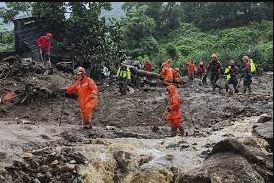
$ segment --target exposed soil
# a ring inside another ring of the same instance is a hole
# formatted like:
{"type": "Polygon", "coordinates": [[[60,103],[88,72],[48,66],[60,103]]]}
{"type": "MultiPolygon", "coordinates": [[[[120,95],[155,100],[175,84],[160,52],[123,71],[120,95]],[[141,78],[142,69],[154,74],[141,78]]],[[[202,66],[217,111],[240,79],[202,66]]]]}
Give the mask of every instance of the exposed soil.
{"type": "MultiPolygon", "coordinates": [[[[63,73],[55,70],[53,75],[49,75],[29,74],[24,77],[19,78],[15,76],[0,80],[0,94],[3,94],[4,88],[24,90],[24,83],[31,83],[42,88],[48,88],[57,94],[49,97],[34,97],[32,102],[25,104],[18,104],[7,109],[8,112],[0,112],[0,121],[1,125],[0,132],[0,168],[3,172],[5,166],[10,165],[13,160],[20,159],[23,152],[48,147],[65,146],[84,143],[91,139],[100,138],[117,138],[128,137],[150,139],[163,139],[170,135],[170,128],[165,120],[160,121],[167,104],[167,94],[164,87],[148,87],[134,90],[125,96],[120,96],[116,83],[110,87],[99,85],[100,100],[94,116],[94,128],[90,130],[83,130],[81,127],[81,119],[77,102],[73,96],[66,95],[64,103],[64,111],[62,118],[61,125],[59,125],[63,100],[62,95],[58,93],[58,89],[62,88],[69,84],[73,81],[72,75],[63,73]],[[151,128],[155,125],[160,128],[158,132],[154,132],[151,128]],[[113,126],[113,129],[107,129],[107,126],[113,126]]],[[[258,116],[265,113],[270,114],[273,120],[273,73],[264,73],[263,75],[253,78],[252,90],[253,94],[242,94],[242,84],[240,88],[240,93],[232,95],[227,94],[224,90],[220,92],[213,92],[210,86],[200,86],[198,80],[194,80],[194,84],[178,89],[183,102],[181,106],[184,118],[183,123],[186,132],[193,138],[206,137],[231,125],[235,122],[250,116],[258,116]]],[[[3,108],[7,107],[0,104],[3,108]]]]}

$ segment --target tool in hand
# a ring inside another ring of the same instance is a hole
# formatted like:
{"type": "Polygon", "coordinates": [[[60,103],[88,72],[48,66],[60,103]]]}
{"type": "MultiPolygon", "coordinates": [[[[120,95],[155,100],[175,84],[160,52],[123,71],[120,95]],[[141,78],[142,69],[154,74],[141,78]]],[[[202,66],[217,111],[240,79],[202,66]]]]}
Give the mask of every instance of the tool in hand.
{"type": "Polygon", "coordinates": [[[165,110],[162,117],[160,119],[158,123],[157,122],[157,126],[155,125],[153,126],[152,131],[155,132],[159,131],[159,127],[158,127],[162,121],[166,114],[168,109],[168,105],[165,109],[165,110]]]}

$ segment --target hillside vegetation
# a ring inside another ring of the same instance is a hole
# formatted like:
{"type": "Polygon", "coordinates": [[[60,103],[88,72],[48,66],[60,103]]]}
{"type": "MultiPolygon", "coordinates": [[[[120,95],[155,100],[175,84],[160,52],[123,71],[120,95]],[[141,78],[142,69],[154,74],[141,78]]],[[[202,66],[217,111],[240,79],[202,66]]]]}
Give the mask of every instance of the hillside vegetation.
{"type": "MultiPolygon", "coordinates": [[[[172,58],[174,62],[175,67],[183,68],[185,62],[189,59],[193,59],[197,63],[203,56],[208,63],[209,58],[212,53],[216,53],[221,62],[225,65],[232,59],[236,61],[240,65],[242,56],[247,55],[252,57],[258,66],[265,70],[273,70],[273,2],[122,2],[118,3],[104,2],[45,2],[41,3],[33,2],[26,2],[22,3],[12,2],[8,2],[6,8],[0,10],[0,16],[6,24],[21,13],[29,14],[41,18],[44,24],[47,24],[48,30],[52,32],[56,41],[61,41],[66,40],[64,44],[65,47],[72,50],[71,54],[76,58],[76,66],[81,64],[88,68],[92,64],[92,68],[91,74],[94,76],[98,75],[100,66],[103,62],[112,69],[117,67],[118,63],[124,60],[125,56],[129,56],[142,62],[146,59],[153,60],[157,70],[163,61],[168,58],[172,58]],[[67,13],[67,9],[71,10],[69,17],[65,16],[67,13]],[[111,12],[112,9],[113,14],[106,15],[111,12]]],[[[1,43],[10,44],[12,40],[4,42],[2,37],[1,43]]]]}
{"type": "Polygon", "coordinates": [[[162,61],[162,58],[172,57],[174,61],[175,66],[181,67],[187,60],[191,58],[198,62],[202,56],[207,62],[211,53],[216,53],[221,61],[225,64],[232,59],[236,61],[241,62],[243,55],[249,55],[254,59],[258,66],[266,70],[272,70],[273,66],[273,21],[261,21],[263,22],[250,23],[249,25],[235,28],[229,28],[221,30],[213,30],[205,32],[194,26],[194,25],[185,23],[173,31],[165,38],[159,40],[160,54],[154,58],[154,62],[162,61]]]}

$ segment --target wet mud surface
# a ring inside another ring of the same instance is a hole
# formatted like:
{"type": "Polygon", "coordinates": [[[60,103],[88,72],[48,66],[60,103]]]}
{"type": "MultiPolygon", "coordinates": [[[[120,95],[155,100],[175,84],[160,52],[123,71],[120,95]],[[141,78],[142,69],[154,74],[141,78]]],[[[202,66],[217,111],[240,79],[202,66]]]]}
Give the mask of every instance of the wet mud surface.
{"type": "MultiPolygon", "coordinates": [[[[225,138],[243,138],[252,136],[252,125],[256,123],[260,115],[267,114],[273,119],[273,73],[266,73],[253,79],[252,89],[253,93],[242,94],[243,87],[240,85],[240,93],[231,95],[222,90],[220,93],[212,90],[210,86],[200,86],[197,79],[192,85],[183,87],[178,90],[182,100],[183,126],[189,137],[178,137],[170,138],[170,128],[167,121],[161,119],[167,104],[167,94],[164,87],[149,87],[137,89],[125,96],[120,96],[117,86],[99,86],[100,100],[94,115],[94,129],[84,131],[81,127],[81,119],[77,102],[74,96],[66,96],[64,103],[64,111],[62,118],[61,125],[59,125],[63,101],[62,94],[44,98],[35,97],[32,103],[14,105],[5,112],[0,112],[0,121],[1,125],[0,132],[0,167],[4,180],[6,173],[5,167],[10,165],[13,161],[22,159],[22,154],[44,148],[53,149],[60,147],[81,147],[86,144],[99,144],[96,139],[101,139],[101,145],[113,143],[117,151],[123,144],[127,144],[127,148],[121,148],[124,152],[130,148],[130,143],[125,143],[133,138],[132,143],[136,142],[138,149],[154,149],[154,152],[144,152],[144,156],[150,154],[151,158],[143,157],[142,162],[148,162],[152,159],[163,156],[167,153],[182,152],[192,161],[186,170],[189,170],[201,164],[216,144],[225,138]],[[159,131],[155,132],[151,129],[155,125],[159,127],[159,131]],[[160,146],[164,144],[166,146],[156,149],[160,146]]],[[[34,75],[19,79],[15,77],[1,80],[1,95],[5,87],[11,89],[23,88],[23,83],[31,83],[55,91],[68,85],[73,80],[71,75],[58,72],[52,75],[34,75]]],[[[117,168],[117,157],[115,162],[112,157],[113,164],[111,173],[116,172],[116,178],[127,182],[140,182],[140,176],[123,172],[121,168],[117,168]]],[[[174,179],[175,173],[167,168],[164,176],[168,182],[174,179]],[[174,175],[169,177],[169,173],[174,175]]],[[[57,174],[49,176],[49,180],[59,180],[63,178],[57,174]]],[[[103,151],[112,147],[99,147],[98,151],[103,151]]],[[[255,178],[259,182],[263,178],[256,174],[255,178]]],[[[74,158],[62,161],[63,166],[74,158]]],[[[83,177],[83,172],[71,179],[83,177]]],[[[134,160],[140,162],[140,153],[134,160]]],[[[96,172],[93,165],[89,172],[96,172]]],[[[197,177],[203,171],[202,167],[198,172],[197,177]]],[[[74,171],[71,167],[62,168],[74,171]]],[[[35,174],[30,180],[39,177],[35,174]]],[[[112,174],[109,179],[115,182],[112,174]]],[[[94,182],[94,177],[88,178],[94,182]]],[[[242,159],[238,155],[235,159],[242,159]]],[[[159,167],[154,170],[159,172],[159,167]]],[[[143,167],[144,171],[149,168],[143,167]]],[[[142,163],[134,168],[140,167],[142,163]]],[[[267,151],[271,152],[267,146],[267,151]]],[[[197,175],[192,175],[190,179],[197,175]]]]}

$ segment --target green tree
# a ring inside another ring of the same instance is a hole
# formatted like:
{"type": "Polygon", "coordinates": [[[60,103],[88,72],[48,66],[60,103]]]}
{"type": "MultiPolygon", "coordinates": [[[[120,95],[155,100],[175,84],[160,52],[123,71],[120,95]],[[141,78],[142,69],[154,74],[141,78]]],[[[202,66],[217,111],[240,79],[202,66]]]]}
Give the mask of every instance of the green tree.
{"type": "Polygon", "coordinates": [[[127,17],[123,19],[124,24],[122,29],[124,37],[123,46],[128,52],[129,54],[135,58],[141,55],[145,54],[145,52],[149,52],[149,50],[153,50],[154,51],[158,49],[154,47],[158,45],[155,43],[155,39],[151,38],[154,32],[156,25],[154,19],[149,17],[150,16],[145,15],[145,13],[148,7],[147,5],[143,5],[138,7],[135,6],[130,9],[127,13],[127,17]],[[130,50],[134,50],[130,52],[129,52],[130,50]],[[147,45],[150,44],[151,42],[151,45],[147,45]]]}

